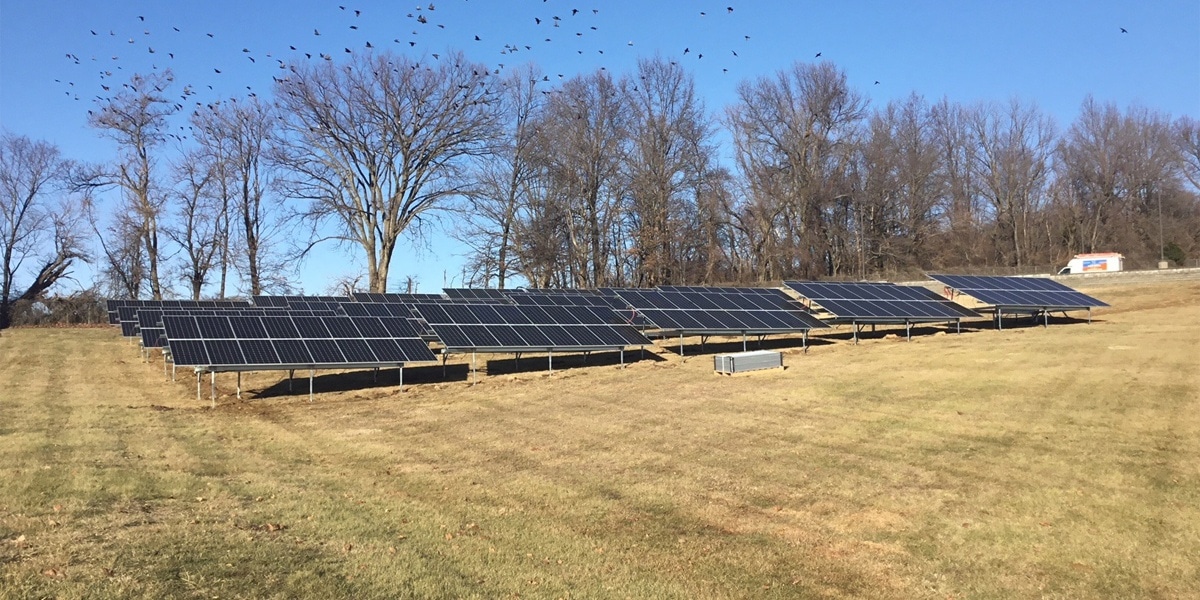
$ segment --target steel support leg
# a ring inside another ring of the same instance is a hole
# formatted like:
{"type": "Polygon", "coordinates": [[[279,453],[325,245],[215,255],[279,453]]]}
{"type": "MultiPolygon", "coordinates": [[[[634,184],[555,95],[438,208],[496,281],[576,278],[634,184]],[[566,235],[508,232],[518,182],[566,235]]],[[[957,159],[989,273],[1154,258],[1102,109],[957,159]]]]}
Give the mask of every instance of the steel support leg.
{"type": "Polygon", "coordinates": [[[743,331],[743,352],[747,351],[747,333],[743,331]]]}
{"type": "Polygon", "coordinates": [[[907,321],[906,322],[906,341],[911,341],[911,322],[907,321]]]}
{"type": "Polygon", "coordinates": [[[310,393],[310,403],[314,402],[313,401],[314,393],[314,387],[315,369],[310,369],[310,375],[309,379],[310,387],[309,391],[310,393]]]}
{"type": "Polygon", "coordinates": [[[403,385],[404,387],[403,378],[403,364],[399,364],[398,368],[399,388],[400,392],[403,392],[403,385]]]}
{"type": "Polygon", "coordinates": [[[472,379],[472,385],[475,385],[477,382],[476,359],[476,353],[474,350],[472,353],[471,365],[472,379]]]}
{"type": "Polygon", "coordinates": [[[858,337],[858,326],[857,322],[852,321],[853,341],[856,346],[859,342],[858,337]]]}
{"type": "Polygon", "coordinates": [[[683,341],[684,337],[683,333],[681,330],[680,337],[680,352],[681,358],[684,354],[684,345],[683,341]]]}
{"type": "Polygon", "coordinates": [[[198,370],[195,373],[196,378],[197,400],[200,401],[201,399],[201,374],[198,370]]]}
{"type": "Polygon", "coordinates": [[[620,347],[619,351],[620,355],[620,364],[622,369],[626,368],[625,367],[624,360],[624,349],[620,347]]]}
{"type": "Polygon", "coordinates": [[[236,397],[241,400],[241,381],[242,375],[241,371],[237,371],[237,380],[236,397]]]}
{"type": "Polygon", "coordinates": [[[802,334],[802,350],[806,355],[808,350],[808,344],[807,346],[808,340],[809,330],[805,329],[802,334]]]}
{"type": "Polygon", "coordinates": [[[548,367],[549,373],[553,374],[552,354],[552,350],[548,350],[548,367]]]}
{"type": "Polygon", "coordinates": [[[289,375],[288,376],[288,390],[290,394],[293,390],[293,385],[294,369],[288,371],[289,375]]]}
{"type": "Polygon", "coordinates": [[[215,371],[211,371],[211,381],[210,386],[211,395],[212,407],[215,408],[215,371]]]}

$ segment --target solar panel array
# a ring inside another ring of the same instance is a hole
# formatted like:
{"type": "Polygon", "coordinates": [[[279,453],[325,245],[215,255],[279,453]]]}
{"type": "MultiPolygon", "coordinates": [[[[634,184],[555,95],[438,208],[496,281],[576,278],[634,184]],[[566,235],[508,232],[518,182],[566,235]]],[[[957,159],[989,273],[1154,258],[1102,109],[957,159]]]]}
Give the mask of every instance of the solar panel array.
{"type": "Polygon", "coordinates": [[[378,293],[356,292],[351,295],[352,299],[361,303],[399,303],[432,302],[444,301],[448,299],[441,294],[425,293],[378,293]]]}
{"type": "Polygon", "coordinates": [[[136,335],[140,335],[143,348],[160,348],[166,345],[165,331],[162,324],[162,317],[166,315],[215,316],[235,314],[239,316],[266,316],[270,315],[305,316],[337,316],[336,312],[328,311],[293,310],[273,308],[242,307],[237,309],[155,309],[141,308],[137,310],[138,331],[136,335]]]}
{"type": "Polygon", "coordinates": [[[106,309],[108,313],[109,324],[116,325],[120,323],[119,310],[122,307],[153,308],[207,308],[214,309],[250,306],[248,302],[239,300],[142,300],[106,299],[106,309]]]}
{"type": "Polygon", "coordinates": [[[420,339],[410,320],[398,317],[296,316],[260,316],[216,315],[212,316],[164,315],[162,319],[172,359],[177,366],[201,367],[210,370],[232,370],[393,366],[411,362],[431,362],[436,360],[426,343],[420,339]]]}
{"type": "Polygon", "coordinates": [[[832,315],[835,320],[867,322],[949,321],[980,316],[978,314],[949,300],[926,288],[914,286],[902,286],[891,283],[785,281],[785,285],[832,315]]]}
{"type": "Polygon", "coordinates": [[[633,327],[621,322],[615,313],[607,307],[579,306],[492,304],[477,302],[464,304],[444,303],[419,303],[412,305],[448,349],[493,352],[531,352],[536,351],[613,349],[652,344],[633,327]]]}
{"type": "MultiPolygon", "coordinates": [[[[308,303],[335,304],[349,301],[349,297],[337,296],[280,295],[278,296],[256,295],[251,297],[254,305],[260,307],[278,307],[282,308],[291,307],[310,309],[315,307],[304,306],[300,306],[308,303]]],[[[317,308],[323,310],[328,308],[325,306],[317,308]]]]}
{"type": "Polygon", "coordinates": [[[1046,278],[944,275],[929,275],[929,277],[948,287],[973,297],[985,304],[1008,308],[1053,309],[1078,309],[1109,306],[1108,304],[1091,296],[1076,291],[1058,282],[1046,278]]]}
{"type": "Polygon", "coordinates": [[[508,298],[506,294],[507,290],[503,290],[491,288],[444,288],[445,295],[451,301],[457,303],[505,303],[509,302],[508,298]]]}
{"type": "Polygon", "coordinates": [[[677,286],[669,288],[649,289],[613,289],[614,293],[658,329],[683,333],[715,334],[726,333],[760,334],[794,332],[826,327],[824,323],[807,313],[780,290],[765,288],[714,288],[677,286]]]}

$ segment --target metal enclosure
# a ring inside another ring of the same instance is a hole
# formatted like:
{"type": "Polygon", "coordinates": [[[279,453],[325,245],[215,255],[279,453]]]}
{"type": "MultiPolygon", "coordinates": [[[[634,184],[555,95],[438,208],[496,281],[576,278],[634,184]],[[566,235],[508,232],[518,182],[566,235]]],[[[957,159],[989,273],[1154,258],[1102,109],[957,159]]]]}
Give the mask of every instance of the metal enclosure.
{"type": "Polygon", "coordinates": [[[759,350],[716,355],[714,359],[714,368],[717,373],[728,374],[773,368],[783,368],[782,353],[775,351],[759,350]]]}

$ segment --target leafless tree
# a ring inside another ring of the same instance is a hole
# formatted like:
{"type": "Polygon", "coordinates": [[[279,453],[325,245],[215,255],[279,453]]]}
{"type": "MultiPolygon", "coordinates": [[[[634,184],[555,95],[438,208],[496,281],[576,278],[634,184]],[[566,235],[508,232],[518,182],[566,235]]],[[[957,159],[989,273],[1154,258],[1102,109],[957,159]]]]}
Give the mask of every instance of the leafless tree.
{"type": "Polygon", "coordinates": [[[764,254],[757,257],[759,276],[765,279],[805,276],[836,270],[833,252],[845,243],[834,238],[844,234],[828,226],[837,207],[834,199],[850,194],[849,176],[856,134],[866,114],[866,100],[848,85],[845,74],[828,61],[815,64],[797,63],[789,70],[738,85],[738,100],[727,112],[727,121],[734,139],[735,155],[755,217],[756,241],[751,244],[764,254]]]}
{"type": "Polygon", "coordinates": [[[259,295],[282,279],[283,265],[277,250],[283,232],[280,203],[270,193],[275,173],[266,159],[274,135],[276,115],[271,106],[261,102],[254,96],[212,104],[195,112],[191,119],[195,138],[201,149],[200,158],[207,163],[216,176],[214,188],[229,214],[229,230],[224,239],[220,296],[225,294],[225,265],[235,262],[243,272],[248,295],[259,295]],[[234,244],[236,250],[230,253],[229,244],[234,244]]]}
{"type": "Polygon", "coordinates": [[[505,289],[511,276],[520,271],[519,254],[514,248],[519,242],[517,220],[522,209],[530,204],[529,196],[535,188],[534,179],[539,173],[533,154],[534,135],[533,122],[542,106],[541,72],[531,65],[514,71],[498,83],[500,92],[497,99],[501,106],[504,120],[503,134],[494,147],[494,152],[478,158],[472,172],[476,185],[465,194],[463,205],[458,214],[454,235],[470,248],[467,284],[505,289]]]}
{"type": "Polygon", "coordinates": [[[386,52],[378,54],[356,54],[343,63],[321,61],[292,64],[290,76],[277,81],[276,94],[283,129],[276,159],[284,170],[282,182],[288,197],[311,201],[302,215],[314,229],[314,242],[329,238],[358,245],[366,255],[369,286],[373,292],[386,292],[389,271],[399,238],[425,215],[468,188],[462,175],[470,158],[489,152],[498,129],[500,109],[489,68],[468,62],[462,54],[444,55],[432,65],[386,52]],[[328,220],[335,222],[337,233],[326,237],[316,235],[318,225],[328,220]]]}
{"type": "Polygon", "coordinates": [[[566,228],[561,234],[547,230],[544,234],[551,237],[559,235],[565,239],[569,284],[574,287],[598,287],[622,280],[614,231],[619,228],[620,172],[625,148],[627,117],[619,87],[605,70],[574,77],[553,93],[537,125],[537,155],[548,179],[548,191],[540,199],[558,204],[542,212],[566,228]]]}
{"type": "Polygon", "coordinates": [[[182,278],[189,288],[192,299],[200,300],[205,285],[210,282],[210,272],[217,263],[228,244],[225,240],[228,234],[228,207],[221,196],[212,194],[220,173],[193,151],[184,155],[176,167],[178,186],[175,192],[177,217],[170,225],[163,228],[165,235],[182,250],[183,258],[179,266],[182,278]]]}
{"type": "Polygon", "coordinates": [[[937,242],[940,247],[938,263],[942,266],[962,266],[980,263],[985,260],[983,203],[979,180],[974,169],[977,150],[968,125],[970,110],[944,99],[932,107],[930,115],[934,138],[939,154],[939,178],[943,187],[939,212],[942,216],[941,233],[937,242]]]}
{"type": "MultiPolygon", "coordinates": [[[[174,80],[170,70],[144,75],[135,73],[116,95],[100,101],[98,108],[89,114],[89,123],[107,137],[116,142],[118,158],[113,164],[101,166],[82,174],[77,186],[93,188],[116,188],[122,194],[116,217],[137,225],[133,228],[121,227],[116,229],[137,236],[146,260],[146,274],[152,298],[161,299],[164,295],[159,273],[161,260],[159,220],[169,196],[156,177],[156,153],[163,145],[167,132],[168,118],[177,111],[177,105],[168,100],[165,93],[174,80]]],[[[116,242],[115,245],[126,246],[128,242],[116,242]]]]}
{"type": "Polygon", "coordinates": [[[636,285],[655,285],[687,282],[687,262],[697,240],[698,201],[703,180],[715,159],[713,131],[701,100],[696,96],[694,82],[678,63],[657,57],[639,60],[635,79],[626,81],[622,87],[629,107],[629,156],[625,163],[630,199],[628,213],[631,220],[632,254],[637,258],[632,282],[636,285]]]}
{"type": "Polygon", "coordinates": [[[57,146],[41,141],[36,141],[4,131],[0,133],[0,329],[7,328],[11,322],[13,302],[36,299],[58,282],[69,276],[71,266],[78,260],[86,260],[78,230],[80,204],[66,193],[66,178],[69,166],[61,157],[57,146]],[[30,281],[23,289],[17,288],[20,275],[30,276],[30,281]]]}
{"type": "Polygon", "coordinates": [[[1058,149],[1061,165],[1059,178],[1069,184],[1062,188],[1059,200],[1073,220],[1063,225],[1069,252],[1107,251],[1115,247],[1133,253],[1140,247],[1150,250],[1144,254],[1158,258],[1158,202],[1164,202],[1167,211],[1176,205],[1175,199],[1182,196],[1181,181],[1188,175],[1181,158],[1178,135],[1164,116],[1141,107],[1133,107],[1123,113],[1115,105],[1099,103],[1089,97],[1083,104],[1080,115],[1061,142],[1058,149]]]}
{"type": "Polygon", "coordinates": [[[974,154],[976,175],[982,184],[980,189],[991,206],[996,224],[997,249],[1001,251],[1006,264],[1017,267],[1027,263],[1031,248],[1034,220],[1044,204],[1052,167],[1052,155],[1056,139],[1053,123],[1036,108],[1014,99],[1006,105],[981,106],[970,114],[969,123],[978,151],[974,154]]]}

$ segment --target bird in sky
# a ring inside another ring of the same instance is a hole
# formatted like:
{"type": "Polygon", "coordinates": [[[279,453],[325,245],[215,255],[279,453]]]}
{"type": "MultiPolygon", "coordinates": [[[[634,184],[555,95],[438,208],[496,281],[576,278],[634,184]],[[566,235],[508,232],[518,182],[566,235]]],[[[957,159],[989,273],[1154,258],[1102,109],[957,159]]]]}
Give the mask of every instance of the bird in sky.
{"type": "Polygon", "coordinates": [[[1120,31],[1123,35],[1124,34],[1128,33],[1128,30],[1126,28],[1122,27],[1121,26],[1120,31]]]}

